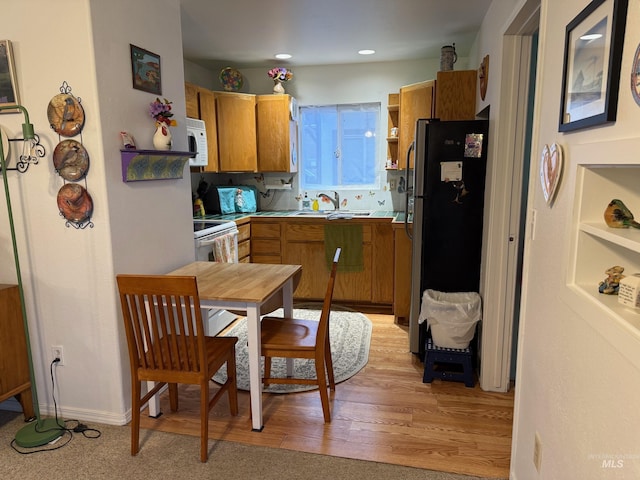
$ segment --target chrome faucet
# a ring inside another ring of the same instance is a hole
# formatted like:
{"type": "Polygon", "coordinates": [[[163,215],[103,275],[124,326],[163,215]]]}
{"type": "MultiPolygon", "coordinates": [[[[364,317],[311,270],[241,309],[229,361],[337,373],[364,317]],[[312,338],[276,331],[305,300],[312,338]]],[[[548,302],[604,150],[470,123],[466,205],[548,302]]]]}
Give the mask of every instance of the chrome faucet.
{"type": "Polygon", "coordinates": [[[339,193],[334,191],[335,199],[334,199],[323,193],[319,193],[318,197],[327,199],[333,204],[334,208],[334,210],[339,210],[340,202],[339,193]]]}

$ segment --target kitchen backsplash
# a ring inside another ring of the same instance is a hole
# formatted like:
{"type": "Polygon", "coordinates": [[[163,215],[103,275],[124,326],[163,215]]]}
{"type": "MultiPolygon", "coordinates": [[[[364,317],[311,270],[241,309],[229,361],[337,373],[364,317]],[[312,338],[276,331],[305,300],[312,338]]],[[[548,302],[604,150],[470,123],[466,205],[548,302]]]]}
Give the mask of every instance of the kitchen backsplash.
{"type": "MultiPolygon", "coordinates": [[[[302,209],[302,201],[305,191],[300,191],[298,181],[297,174],[239,174],[191,173],[191,179],[192,191],[195,196],[201,178],[211,185],[254,185],[258,190],[259,210],[297,210],[302,209]],[[275,185],[277,188],[269,188],[275,185]],[[289,190],[287,184],[291,185],[289,190]]],[[[339,196],[341,209],[364,210],[405,211],[404,178],[404,172],[384,172],[383,176],[385,181],[380,189],[374,190],[357,190],[353,189],[337,190],[339,196]]],[[[306,190],[309,200],[318,199],[320,210],[333,210],[333,204],[327,199],[318,198],[319,194],[324,193],[333,199],[335,190],[306,190]]]]}

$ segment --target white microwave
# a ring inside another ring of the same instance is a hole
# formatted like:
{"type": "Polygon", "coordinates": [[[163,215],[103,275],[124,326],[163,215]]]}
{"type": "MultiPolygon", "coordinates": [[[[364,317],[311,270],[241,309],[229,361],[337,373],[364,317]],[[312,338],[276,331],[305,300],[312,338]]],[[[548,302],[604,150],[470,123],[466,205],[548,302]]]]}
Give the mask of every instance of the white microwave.
{"type": "Polygon", "coordinates": [[[186,126],[188,139],[188,151],[194,153],[195,155],[189,159],[189,165],[193,167],[206,166],[208,163],[207,136],[206,137],[205,121],[198,119],[186,117],[186,126]]]}

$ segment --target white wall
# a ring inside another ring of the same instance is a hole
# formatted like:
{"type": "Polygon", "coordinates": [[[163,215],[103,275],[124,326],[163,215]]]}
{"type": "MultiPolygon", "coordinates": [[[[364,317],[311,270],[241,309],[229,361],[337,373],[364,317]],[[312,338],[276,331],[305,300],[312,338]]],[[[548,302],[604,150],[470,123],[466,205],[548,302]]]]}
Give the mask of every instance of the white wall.
{"type": "Polygon", "coordinates": [[[609,165],[622,155],[637,155],[640,110],[631,96],[629,78],[634,53],[640,41],[639,0],[630,0],[620,84],[617,119],[615,123],[563,134],[558,132],[565,27],[589,2],[572,0],[562,2],[542,0],[533,151],[531,165],[529,211],[536,210],[535,240],[527,240],[523,305],[519,336],[514,435],[511,478],[520,480],[537,479],[640,479],[639,425],[640,421],[636,400],[640,394],[640,374],[619,351],[619,344],[590,326],[594,319],[602,320],[602,314],[596,308],[586,309],[589,313],[579,313],[570,307],[574,297],[568,286],[572,239],[575,229],[574,197],[576,185],[576,165],[578,161],[594,161],[609,165]],[[542,196],[537,173],[542,146],[556,142],[564,149],[565,168],[555,203],[550,209],[542,196]],[[622,143],[605,156],[596,156],[596,146],[602,142],[630,138],[633,151],[622,151],[622,143]],[[542,466],[538,475],[532,462],[534,439],[537,432],[542,442],[542,466]],[[603,468],[602,461],[607,458],[623,459],[623,466],[617,469],[603,468]]]}
{"type": "MultiPolygon", "coordinates": [[[[132,88],[129,46],[130,42],[161,55],[163,95],[173,101],[179,127],[174,128],[178,138],[184,138],[184,99],[181,37],[178,0],[102,1],[94,0],[27,0],[20,2],[2,0],[3,18],[13,19],[3,24],[3,36],[13,42],[21,101],[25,106],[48,154],[24,175],[8,172],[20,254],[39,399],[43,413],[53,411],[49,373],[50,345],[63,345],[66,366],[56,368],[57,404],[63,417],[125,424],[130,403],[128,361],[115,284],[116,272],[161,273],[193,260],[193,252],[189,179],[122,183],[120,160],[120,130],[133,132],[140,148],[150,148],[154,122],[147,114],[148,105],[156,96],[132,88]],[[49,128],[46,113],[49,100],[58,93],[63,80],[70,84],[73,94],[81,99],[87,120],[80,139],[91,157],[85,185],[94,202],[93,227],[82,229],[68,228],[57,212],[56,194],[64,182],[53,169],[51,155],[60,138],[49,128]]],[[[0,282],[16,283],[7,227],[0,228],[0,282]]],[[[19,134],[19,115],[2,115],[0,121],[13,134],[19,134]]],[[[0,201],[0,222],[7,222],[5,202],[0,201]]],[[[178,142],[176,149],[186,149],[186,142],[178,142]]]]}

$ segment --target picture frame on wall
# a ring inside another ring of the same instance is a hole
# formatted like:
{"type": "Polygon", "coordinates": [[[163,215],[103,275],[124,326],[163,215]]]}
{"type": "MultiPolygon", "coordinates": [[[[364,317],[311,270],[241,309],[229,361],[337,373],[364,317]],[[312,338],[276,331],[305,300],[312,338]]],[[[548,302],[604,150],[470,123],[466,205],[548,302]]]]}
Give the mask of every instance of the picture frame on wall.
{"type": "MultiPolygon", "coordinates": [[[[20,103],[16,73],[11,42],[8,40],[0,40],[0,106],[16,106],[20,103]]],[[[2,113],[14,113],[20,111],[17,109],[13,110],[3,110],[2,113]]]]}
{"type": "Polygon", "coordinates": [[[133,88],[158,95],[162,95],[161,70],[161,60],[160,56],[145,49],[130,44],[130,50],[132,74],[133,88]]]}
{"type": "Polygon", "coordinates": [[[565,132],[616,121],[618,95],[628,0],[593,0],[566,27],[563,73],[562,80],[562,94],[559,125],[559,132],[565,132]]]}

